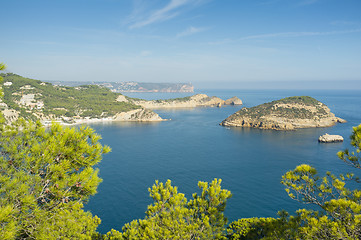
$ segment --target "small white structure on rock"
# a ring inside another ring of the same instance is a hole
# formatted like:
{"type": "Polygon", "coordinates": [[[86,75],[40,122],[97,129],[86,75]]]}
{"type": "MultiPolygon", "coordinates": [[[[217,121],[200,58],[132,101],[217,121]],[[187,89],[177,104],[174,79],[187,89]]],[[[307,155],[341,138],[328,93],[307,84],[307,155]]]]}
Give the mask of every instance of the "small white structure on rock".
{"type": "Polygon", "coordinates": [[[345,141],[344,140],[342,136],[338,135],[330,135],[326,133],[326,134],[323,135],[319,137],[318,141],[322,143],[341,142],[345,141]]]}

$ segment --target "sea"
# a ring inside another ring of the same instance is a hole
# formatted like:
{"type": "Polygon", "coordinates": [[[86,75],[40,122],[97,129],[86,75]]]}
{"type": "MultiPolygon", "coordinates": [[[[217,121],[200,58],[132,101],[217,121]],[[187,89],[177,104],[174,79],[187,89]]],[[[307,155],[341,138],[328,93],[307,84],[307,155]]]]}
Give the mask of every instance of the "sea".
{"type": "MultiPolygon", "coordinates": [[[[285,191],[285,187],[281,184],[282,175],[301,164],[308,164],[316,168],[322,177],[328,170],[336,175],[349,172],[360,173],[360,170],[350,167],[337,157],[337,152],[351,147],[349,137],[354,126],[361,124],[361,92],[357,90],[210,90],[204,89],[196,92],[227,99],[236,95],[243,101],[243,106],[205,107],[182,109],[162,109],[153,110],[168,121],[146,123],[128,122],[108,122],[89,125],[102,137],[101,143],[112,147],[111,153],[106,154],[98,165],[103,182],[99,185],[97,194],[91,197],[84,209],[101,218],[101,224],[98,228],[98,232],[105,233],[112,229],[120,230],[125,224],[137,219],[144,219],[147,206],[152,203],[148,190],[157,180],[164,182],[170,179],[173,186],[178,186],[178,191],[184,193],[188,199],[192,199],[192,193],[199,192],[198,181],[210,182],[215,178],[222,179],[222,188],[232,191],[232,198],[228,200],[225,214],[230,223],[240,218],[259,217],[276,217],[279,210],[286,210],[293,215],[297,209],[313,207],[291,199],[285,191]],[[249,107],[290,96],[311,96],[326,104],[336,116],[346,119],[348,123],[338,124],[332,127],[303,129],[293,131],[279,131],[219,126],[220,122],[243,107],[249,107]],[[318,137],[326,133],[344,136],[345,142],[323,144],[318,142],[318,137]]],[[[146,99],[165,99],[189,96],[193,93],[123,93],[127,96],[146,99]]]]}

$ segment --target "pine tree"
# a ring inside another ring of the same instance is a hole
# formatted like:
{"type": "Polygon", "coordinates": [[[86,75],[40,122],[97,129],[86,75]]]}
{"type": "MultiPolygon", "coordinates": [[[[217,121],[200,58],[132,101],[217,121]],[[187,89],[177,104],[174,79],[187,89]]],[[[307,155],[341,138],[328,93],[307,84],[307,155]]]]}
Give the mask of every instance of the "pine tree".
{"type": "Polygon", "coordinates": [[[206,182],[199,182],[198,185],[201,191],[201,195],[193,194],[193,199],[188,201],[182,193],[178,193],[177,187],[172,187],[170,179],[164,184],[157,181],[149,190],[150,196],[155,202],[148,206],[145,219],[139,220],[135,220],[123,227],[123,232],[121,233],[115,230],[111,230],[105,237],[105,239],[177,239],[224,239],[225,227],[227,220],[224,215],[225,208],[227,199],[231,197],[230,191],[221,188],[221,179],[216,179],[209,184],[206,182]]]}
{"type": "MultiPolygon", "coordinates": [[[[94,195],[101,180],[98,175],[98,170],[93,168],[101,160],[102,154],[109,152],[110,148],[99,143],[100,137],[89,127],[71,128],[66,128],[54,123],[50,128],[46,128],[39,123],[29,122],[21,119],[10,125],[0,124],[0,239],[91,239],[100,223],[100,219],[90,213],[83,210],[83,203],[88,200],[89,196],[94,195]]],[[[0,69],[4,70],[4,65],[0,64],[0,69]]]]}

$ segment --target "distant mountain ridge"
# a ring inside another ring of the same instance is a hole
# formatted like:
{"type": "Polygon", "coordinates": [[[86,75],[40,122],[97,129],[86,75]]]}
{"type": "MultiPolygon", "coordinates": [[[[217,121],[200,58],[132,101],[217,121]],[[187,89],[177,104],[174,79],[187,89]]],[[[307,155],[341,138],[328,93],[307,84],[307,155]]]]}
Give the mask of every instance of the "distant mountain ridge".
{"type": "Polygon", "coordinates": [[[135,82],[104,82],[106,81],[98,82],[93,82],[87,81],[89,82],[71,81],[47,81],[55,85],[74,87],[84,85],[94,85],[103,86],[109,88],[113,92],[184,92],[182,93],[189,92],[194,92],[194,86],[190,83],[157,83],[135,82]]]}

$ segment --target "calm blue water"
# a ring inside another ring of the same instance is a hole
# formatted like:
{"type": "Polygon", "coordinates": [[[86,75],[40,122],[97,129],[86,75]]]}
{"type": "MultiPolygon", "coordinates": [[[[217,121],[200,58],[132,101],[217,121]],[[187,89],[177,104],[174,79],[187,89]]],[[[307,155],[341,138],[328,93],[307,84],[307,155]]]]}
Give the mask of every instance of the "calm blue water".
{"type": "MultiPolygon", "coordinates": [[[[327,171],[339,173],[356,170],[345,165],[336,155],[338,151],[350,146],[348,137],[351,133],[352,127],[361,123],[361,94],[357,91],[323,91],[251,90],[209,91],[205,90],[200,92],[225,99],[236,95],[244,101],[244,106],[249,107],[288,96],[309,95],[328,105],[336,115],[347,120],[347,123],[328,128],[306,129],[287,132],[264,130],[220,127],[218,123],[241,108],[240,106],[230,106],[219,108],[204,108],[173,110],[155,110],[161,117],[173,120],[156,123],[112,123],[91,125],[103,138],[102,143],[111,146],[112,152],[104,156],[103,160],[98,166],[103,180],[98,189],[98,194],[91,198],[86,208],[103,220],[98,230],[104,234],[112,228],[119,230],[126,223],[134,219],[144,218],[147,205],[151,203],[147,189],[152,186],[155,180],[165,181],[171,179],[173,185],[179,186],[179,191],[185,193],[187,198],[191,198],[191,194],[198,191],[197,181],[211,181],[215,178],[223,178],[222,187],[233,192],[233,197],[228,201],[226,213],[230,221],[245,217],[274,217],[279,210],[284,209],[292,213],[297,209],[305,206],[290,199],[280,183],[282,175],[302,163],[310,164],[318,169],[321,174],[327,171]],[[345,139],[345,143],[319,144],[316,140],[324,133],[343,135],[345,139]]],[[[149,99],[183,97],[191,94],[175,94],[133,93],[128,96],[149,99]]]]}

